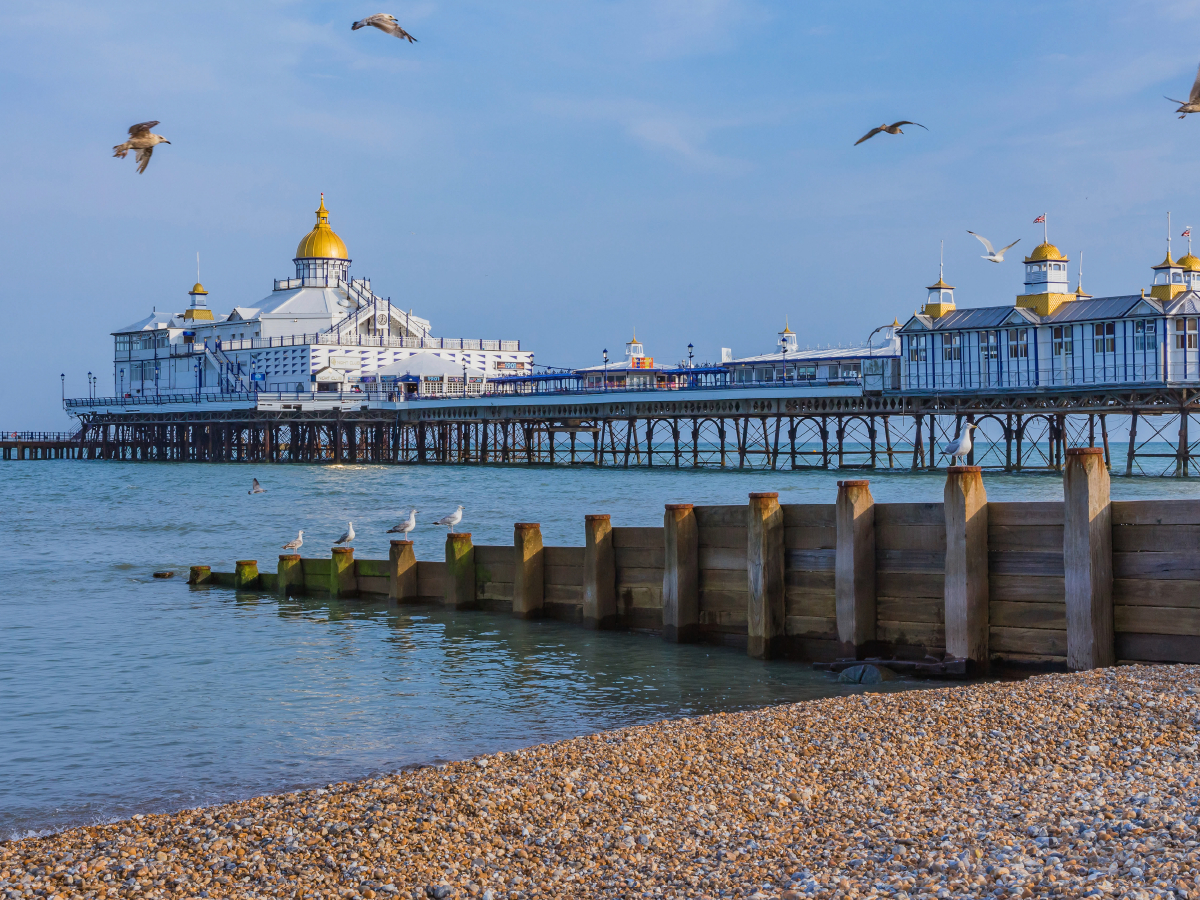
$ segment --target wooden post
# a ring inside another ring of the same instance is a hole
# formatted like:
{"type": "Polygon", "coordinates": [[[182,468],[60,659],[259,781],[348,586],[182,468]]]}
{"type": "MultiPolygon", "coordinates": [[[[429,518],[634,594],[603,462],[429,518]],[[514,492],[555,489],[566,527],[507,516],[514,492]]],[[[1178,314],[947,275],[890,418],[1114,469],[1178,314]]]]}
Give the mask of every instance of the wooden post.
{"type": "Polygon", "coordinates": [[[202,565],[190,566],[188,585],[199,585],[211,583],[211,567],[202,565]]]}
{"type": "Polygon", "coordinates": [[[948,656],[967,660],[970,671],[985,671],[989,660],[989,619],[987,499],[979,466],[949,466],[944,492],[944,513],[946,525],[946,550],[944,572],[944,608],[946,651],[948,656]]]}
{"type": "Polygon", "coordinates": [[[238,560],[235,567],[234,584],[235,588],[249,590],[257,587],[259,574],[256,560],[238,560]]]}
{"type": "Polygon", "coordinates": [[[300,554],[280,554],[278,558],[277,571],[277,591],[283,598],[304,591],[304,578],[300,554]]]}
{"type": "Polygon", "coordinates": [[[590,514],[585,516],[584,578],[583,617],[585,627],[598,629],[614,627],[617,619],[616,596],[616,575],[610,516],[606,514],[590,514]]]}
{"type": "Polygon", "coordinates": [[[541,615],[544,603],[544,557],[543,542],[539,523],[514,523],[514,568],[512,613],[515,617],[523,619],[535,618],[541,615]]]}
{"type": "Polygon", "coordinates": [[[662,637],[667,641],[683,643],[695,641],[698,637],[699,597],[698,527],[692,504],[666,504],[664,518],[665,558],[663,581],[662,615],[663,619],[662,637]]]}
{"type": "Polygon", "coordinates": [[[874,503],[867,480],[838,481],[836,508],[836,547],[835,580],[836,611],[840,656],[859,659],[876,653],[876,611],[874,503]]]}
{"type": "Polygon", "coordinates": [[[1115,665],[1111,512],[1109,474],[1104,464],[1102,448],[1068,448],[1064,470],[1064,555],[1067,632],[1067,661],[1069,669],[1080,670],[1115,665]]]}
{"type": "Polygon", "coordinates": [[[779,654],[781,639],[784,634],[784,580],[785,558],[783,516],[776,492],[749,494],[747,563],[748,585],[748,655],[754,658],[768,659],[779,654]]]}
{"type": "Polygon", "coordinates": [[[404,602],[418,596],[417,571],[413,542],[409,540],[391,540],[389,550],[389,601],[404,602]]]}
{"type": "Polygon", "coordinates": [[[332,548],[332,555],[330,571],[330,595],[335,598],[354,597],[357,593],[357,583],[353,557],[354,549],[350,547],[339,547],[332,548]]]}
{"type": "Polygon", "coordinates": [[[445,546],[446,574],[444,601],[447,607],[454,609],[472,608],[476,603],[474,549],[470,533],[448,533],[445,546]]]}

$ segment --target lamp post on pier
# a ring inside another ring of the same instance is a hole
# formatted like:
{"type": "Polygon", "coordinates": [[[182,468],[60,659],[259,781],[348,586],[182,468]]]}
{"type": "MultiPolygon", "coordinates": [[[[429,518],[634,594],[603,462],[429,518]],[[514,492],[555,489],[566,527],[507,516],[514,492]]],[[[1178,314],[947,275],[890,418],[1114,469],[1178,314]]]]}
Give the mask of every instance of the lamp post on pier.
{"type": "MultiPolygon", "coordinates": [[[[694,368],[693,353],[694,347],[692,343],[687,344],[688,354],[688,365],[689,369],[694,368]]],[[[694,373],[689,373],[689,387],[696,387],[696,381],[694,373]]]]}
{"type": "Polygon", "coordinates": [[[607,370],[608,360],[608,350],[605,348],[603,351],[604,375],[604,390],[607,391],[608,389],[607,370]]]}
{"type": "Polygon", "coordinates": [[[60,373],[61,391],[61,397],[64,404],[65,404],[65,373],[60,373]]]}
{"type": "Polygon", "coordinates": [[[93,375],[90,370],[87,374],[89,386],[89,398],[94,400],[93,379],[93,375]]]}
{"type": "Polygon", "coordinates": [[[119,397],[123,398],[124,394],[123,383],[124,369],[122,366],[119,370],[119,397]]]}
{"type": "Polygon", "coordinates": [[[160,368],[160,364],[156,361],[154,368],[155,393],[157,398],[159,394],[159,384],[160,368]]]}

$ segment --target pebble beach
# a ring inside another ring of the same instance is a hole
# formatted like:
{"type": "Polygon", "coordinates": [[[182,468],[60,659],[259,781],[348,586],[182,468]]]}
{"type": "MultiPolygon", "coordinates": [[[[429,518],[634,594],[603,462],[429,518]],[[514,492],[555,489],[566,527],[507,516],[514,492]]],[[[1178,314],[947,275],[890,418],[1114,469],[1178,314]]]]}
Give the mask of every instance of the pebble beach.
{"type": "Polygon", "coordinates": [[[1198,729],[1200,725],[1200,666],[1121,667],[1084,673],[894,693],[866,693],[744,712],[668,721],[350,783],[96,826],[0,844],[0,895],[4,897],[142,897],[435,898],[618,897],[861,898],[1062,897],[1200,897],[1198,729]]]}

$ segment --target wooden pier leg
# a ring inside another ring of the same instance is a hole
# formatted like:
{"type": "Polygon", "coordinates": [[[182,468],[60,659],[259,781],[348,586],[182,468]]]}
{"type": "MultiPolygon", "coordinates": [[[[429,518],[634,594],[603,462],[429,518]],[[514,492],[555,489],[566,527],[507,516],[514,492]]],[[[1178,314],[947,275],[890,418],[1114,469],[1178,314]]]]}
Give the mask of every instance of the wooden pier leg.
{"type": "Polygon", "coordinates": [[[329,588],[331,597],[336,598],[352,597],[357,595],[357,585],[352,547],[339,547],[332,548],[332,554],[330,570],[329,588]]]}
{"type": "Polygon", "coordinates": [[[1006,446],[1005,471],[1012,472],[1012,426],[1013,416],[1009,412],[1006,417],[1006,422],[1004,430],[1006,446]]]}
{"type": "Polygon", "coordinates": [[[1180,422],[1179,426],[1176,471],[1176,477],[1187,477],[1189,473],[1189,460],[1188,413],[1186,407],[1182,407],[1179,412],[1180,422]]]}
{"type": "Polygon", "coordinates": [[[877,468],[877,436],[876,417],[871,415],[868,419],[869,449],[869,465],[871,469],[877,468]]]}
{"type": "Polygon", "coordinates": [[[726,426],[724,417],[717,420],[718,426],[718,432],[720,444],[720,467],[724,468],[726,465],[726,426]]]}
{"type": "Polygon", "coordinates": [[[666,504],[664,518],[664,541],[665,553],[662,608],[663,625],[662,636],[664,640],[680,643],[694,642],[698,636],[699,616],[699,595],[698,530],[693,504],[666,504]]]}
{"type": "Polygon", "coordinates": [[[445,546],[446,572],[444,600],[446,606],[452,609],[472,608],[476,602],[475,592],[476,588],[474,549],[470,533],[448,533],[445,546]]]}
{"type": "Polygon", "coordinates": [[[514,523],[514,568],[512,613],[515,618],[528,619],[541,616],[544,606],[544,546],[539,523],[514,523]]]}
{"type": "Polygon", "coordinates": [[[788,433],[790,445],[790,449],[791,469],[795,470],[797,467],[797,456],[796,439],[797,427],[795,417],[789,417],[789,428],[788,433]]]}
{"type": "Polygon", "coordinates": [[[1109,474],[1103,463],[1102,448],[1068,448],[1064,470],[1064,556],[1067,627],[1067,661],[1069,669],[1080,670],[1115,665],[1112,550],[1112,535],[1109,474]]]}
{"type": "Polygon", "coordinates": [[[876,590],[875,575],[876,561],[875,546],[874,503],[867,480],[839,480],[835,511],[836,523],[835,594],[840,657],[860,659],[876,653],[876,590]]]}
{"type": "Polygon", "coordinates": [[[1107,414],[1099,414],[1099,421],[1102,439],[1102,445],[1104,452],[1105,467],[1111,472],[1112,466],[1112,462],[1106,424],[1107,414]]]}
{"type": "Polygon", "coordinates": [[[776,491],[749,494],[747,562],[748,590],[747,625],[748,639],[747,652],[751,658],[768,659],[779,655],[784,634],[785,598],[785,557],[783,515],[776,491]]]}
{"type": "Polygon", "coordinates": [[[251,590],[258,587],[259,575],[256,560],[237,560],[235,567],[234,583],[236,589],[251,590]]]}
{"type": "Polygon", "coordinates": [[[894,468],[894,454],[889,425],[890,416],[882,416],[885,439],[885,449],[888,460],[888,469],[894,468]]]}
{"type": "Polygon", "coordinates": [[[946,550],[944,572],[944,610],[947,656],[967,660],[969,671],[985,671],[989,661],[989,614],[987,501],[980,466],[949,466],[944,492],[944,513],[946,525],[946,550]]]}
{"type": "Polygon", "coordinates": [[[303,592],[305,585],[301,558],[300,554],[279,554],[277,568],[277,591],[281,597],[293,596],[303,592]]]}
{"type": "Polygon", "coordinates": [[[845,420],[840,416],[837,421],[836,433],[837,443],[837,454],[838,460],[837,465],[838,469],[844,468],[844,449],[845,427],[845,420]]]}
{"type": "Polygon", "coordinates": [[[417,567],[413,543],[411,540],[391,540],[389,548],[389,600],[400,603],[415,599],[418,595],[417,567]]]}
{"type": "Polygon", "coordinates": [[[604,514],[590,514],[585,516],[584,579],[583,617],[585,628],[598,629],[614,627],[617,621],[615,556],[613,546],[610,515],[604,514]]]}
{"type": "Polygon", "coordinates": [[[829,446],[829,436],[827,416],[822,416],[820,420],[820,432],[822,444],[822,464],[824,468],[828,469],[830,465],[830,460],[831,456],[829,446]]]}
{"type": "Polygon", "coordinates": [[[923,463],[924,455],[924,449],[922,429],[923,423],[923,415],[917,415],[914,417],[915,423],[915,431],[913,445],[913,453],[911,469],[915,471],[923,463]]]}
{"type": "Polygon", "coordinates": [[[1125,475],[1132,476],[1136,452],[1136,446],[1135,446],[1138,418],[1138,414],[1135,410],[1131,416],[1125,475]]]}
{"type": "Polygon", "coordinates": [[[928,443],[928,450],[926,463],[928,469],[935,469],[937,465],[936,428],[936,415],[932,412],[929,416],[928,443]]]}
{"type": "Polygon", "coordinates": [[[672,434],[674,449],[673,453],[674,459],[674,466],[679,469],[681,465],[681,459],[679,421],[677,417],[671,419],[672,434]]]}
{"type": "Polygon", "coordinates": [[[197,565],[190,567],[188,585],[201,585],[211,583],[212,578],[210,566],[197,565]]]}
{"type": "Polygon", "coordinates": [[[692,427],[692,468],[699,468],[700,419],[693,417],[691,421],[692,427]]]}

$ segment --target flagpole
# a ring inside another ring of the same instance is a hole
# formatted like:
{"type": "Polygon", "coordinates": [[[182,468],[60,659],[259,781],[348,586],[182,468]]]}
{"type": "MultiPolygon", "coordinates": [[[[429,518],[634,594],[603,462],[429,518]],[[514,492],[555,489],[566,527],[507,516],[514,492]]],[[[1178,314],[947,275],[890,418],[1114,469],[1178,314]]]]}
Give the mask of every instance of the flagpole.
{"type": "Polygon", "coordinates": [[[1171,214],[1169,210],[1167,213],[1168,220],[1167,231],[1168,242],[1167,253],[1169,259],[1171,250],[1171,241],[1172,237],[1171,232],[1171,214]]]}
{"type": "Polygon", "coordinates": [[[1044,234],[1044,243],[1048,243],[1048,217],[1044,212],[1043,216],[1044,234]]]}

